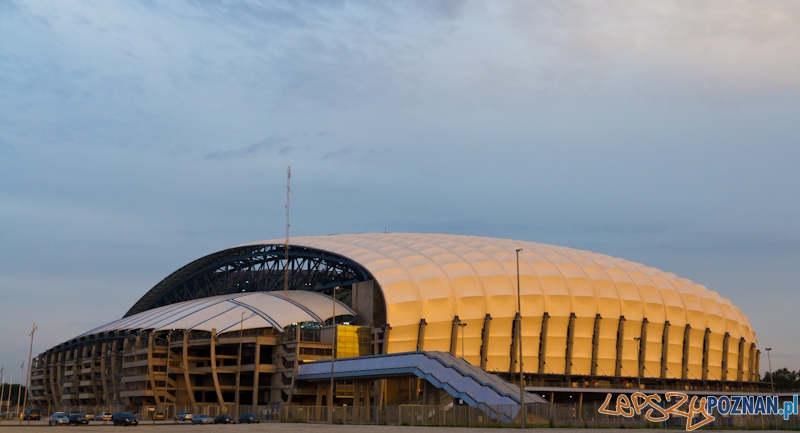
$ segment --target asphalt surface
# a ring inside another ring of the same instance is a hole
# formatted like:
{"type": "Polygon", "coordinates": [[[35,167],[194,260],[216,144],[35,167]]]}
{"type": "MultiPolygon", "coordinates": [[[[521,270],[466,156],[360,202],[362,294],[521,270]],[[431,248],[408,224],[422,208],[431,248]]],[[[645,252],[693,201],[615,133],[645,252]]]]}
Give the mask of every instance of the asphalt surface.
{"type": "MultiPolygon", "coordinates": [[[[50,426],[44,421],[23,421],[21,426],[19,421],[0,421],[0,433],[9,433],[17,431],[28,433],[58,433],[59,429],[66,433],[90,432],[88,433],[119,432],[123,429],[132,429],[146,433],[158,433],[189,432],[196,433],[208,430],[230,433],[270,432],[301,433],[388,433],[392,432],[409,433],[497,433],[499,428],[439,427],[409,426],[342,425],[287,423],[276,423],[272,422],[256,424],[218,425],[193,425],[189,423],[169,421],[157,422],[145,421],[135,427],[115,427],[109,422],[92,422],[88,425],[50,426]]],[[[639,431],[641,433],[653,433],[654,429],[644,429],[640,431],[635,429],[601,429],[596,431],[606,433],[630,433],[639,431]]],[[[560,433],[585,433],[596,430],[592,429],[576,429],[561,428],[554,430],[560,433]]],[[[513,428],[501,429],[501,431],[513,431],[513,428]]],[[[669,430],[677,433],[684,430],[669,430]]],[[[526,429],[530,430],[550,430],[548,429],[526,429]]],[[[731,433],[736,430],[723,430],[731,433]]],[[[752,433],[758,430],[747,430],[752,433]]]]}

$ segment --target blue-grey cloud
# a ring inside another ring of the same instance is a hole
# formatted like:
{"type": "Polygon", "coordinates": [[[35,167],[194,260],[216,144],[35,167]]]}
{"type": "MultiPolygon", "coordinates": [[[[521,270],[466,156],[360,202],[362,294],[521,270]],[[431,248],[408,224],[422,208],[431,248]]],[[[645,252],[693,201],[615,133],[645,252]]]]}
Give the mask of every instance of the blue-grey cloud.
{"type": "Polygon", "coordinates": [[[250,158],[262,155],[266,153],[275,153],[282,156],[286,156],[297,150],[295,146],[289,144],[288,140],[284,138],[269,138],[248,146],[227,150],[223,150],[212,152],[206,155],[206,159],[250,158]]]}
{"type": "Polygon", "coordinates": [[[717,0],[677,5],[671,2],[459,1],[380,3],[365,1],[139,2],[57,3],[0,1],[0,260],[0,300],[0,326],[23,338],[1,341],[0,365],[11,365],[20,353],[27,355],[28,311],[42,311],[35,351],[44,349],[124,313],[128,306],[109,307],[108,295],[131,302],[173,270],[198,257],[235,244],[284,235],[286,166],[292,165],[292,235],[376,231],[429,231],[506,237],[583,248],[655,266],[698,281],[743,306],[765,345],[788,342],[784,361],[800,360],[796,322],[771,323],[770,294],[783,296],[780,307],[797,304],[793,264],[798,258],[800,206],[797,202],[800,75],[800,3],[717,0]],[[42,307],[42,298],[59,299],[59,308],[76,298],[97,314],[58,321],[59,309],[42,307]]]}

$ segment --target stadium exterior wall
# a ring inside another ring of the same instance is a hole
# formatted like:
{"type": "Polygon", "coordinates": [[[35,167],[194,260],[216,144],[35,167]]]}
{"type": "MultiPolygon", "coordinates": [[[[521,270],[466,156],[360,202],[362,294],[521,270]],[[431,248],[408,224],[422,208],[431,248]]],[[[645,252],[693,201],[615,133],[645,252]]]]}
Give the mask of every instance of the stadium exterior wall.
{"type": "MultiPolygon", "coordinates": [[[[395,353],[422,350],[451,352],[488,371],[508,374],[518,370],[514,332],[518,292],[521,300],[523,363],[527,377],[639,378],[643,379],[747,384],[758,380],[759,354],[755,335],[746,316],[729,300],[687,279],[641,264],[591,252],[530,242],[480,237],[434,234],[381,233],[300,237],[291,239],[290,252],[319,251],[329,263],[339,258],[343,265],[361,268],[361,282],[341,282],[349,290],[363,291],[348,300],[372,333],[372,340],[362,354],[395,353]],[[355,299],[373,300],[359,305],[352,305],[355,299]]],[[[227,340],[216,346],[208,330],[183,330],[184,342],[171,342],[171,353],[158,345],[156,333],[173,332],[168,326],[143,329],[118,329],[114,322],[59,345],[36,357],[32,374],[31,401],[41,405],[109,403],[128,404],[171,403],[198,404],[194,396],[186,393],[187,386],[196,383],[219,405],[230,404],[231,374],[242,365],[242,344],[256,349],[269,346],[271,360],[248,359],[250,371],[263,370],[272,379],[262,386],[257,375],[247,374],[257,382],[247,388],[253,403],[282,401],[295,392],[291,388],[292,363],[301,347],[318,354],[307,359],[330,358],[330,344],[323,341],[294,342],[278,329],[255,320],[244,326],[251,337],[227,340]],[[202,367],[190,373],[188,367],[168,359],[201,359],[202,367]]],[[[214,262],[262,247],[283,255],[283,240],[271,240],[242,245],[214,253],[185,266],[150,290],[130,311],[154,311],[146,304],[165,296],[174,282],[202,269],[214,269],[214,262]]],[[[241,291],[238,286],[222,288],[230,293],[241,291]]],[[[210,292],[201,290],[195,296],[202,298],[210,292]]]]}

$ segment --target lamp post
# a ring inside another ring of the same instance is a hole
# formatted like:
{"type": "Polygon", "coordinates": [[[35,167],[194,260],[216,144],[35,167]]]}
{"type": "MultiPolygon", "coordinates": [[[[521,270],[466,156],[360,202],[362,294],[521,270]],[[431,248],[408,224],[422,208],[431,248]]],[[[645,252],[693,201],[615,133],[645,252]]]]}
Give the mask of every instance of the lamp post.
{"type": "Polygon", "coordinates": [[[27,410],[27,403],[28,391],[30,387],[31,364],[32,350],[34,335],[37,329],[38,329],[33,322],[32,332],[29,334],[31,338],[30,345],[28,361],[28,368],[25,381],[25,396],[23,402],[23,413],[27,410]]]}
{"type": "Polygon", "coordinates": [[[461,355],[462,359],[466,359],[464,357],[464,327],[466,327],[467,323],[462,322],[458,322],[458,324],[457,324],[461,331],[461,339],[462,351],[461,355]]]}
{"type": "MultiPolygon", "coordinates": [[[[23,415],[20,411],[20,406],[21,398],[23,383],[22,384],[24,373],[24,361],[22,362],[20,366],[20,375],[18,393],[17,403],[16,407],[16,411],[19,415],[23,415]]],[[[23,416],[20,416],[20,425],[22,425],[23,416]]]]}
{"type": "MultiPolygon", "coordinates": [[[[0,367],[0,412],[3,412],[2,408],[3,406],[3,399],[5,387],[4,388],[5,382],[5,377],[3,372],[4,368],[5,367],[0,367]]],[[[9,391],[10,393],[10,389],[9,387],[9,391]]]]}
{"type": "Polygon", "coordinates": [[[638,345],[637,366],[637,385],[638,389],[636,390],[641,390],[641,370],[640,366],[642,362],[641,356],[642,356],[641,348],[642,346],[642,341],[641,337],[633,337],[634,340],[637,341],[638,345]]]}
{"type": "Polygon", "coordinates": [[[240,330],[238,360],[238,366],[236,378],[236,393],[235,397],[236,415],[238,416],[240,413],[239,402],[240,404],[240,380],[242,365],[242,350],[243,328],[243,322],[246,312],[243,311],[241,314],[240,323],[240,330]]]}
{"type": "Polygon", "coordinates": [[[337,336],[335,320],[336,292],[339,287],[335,286],[333,289],[332,301],[332,317],[331,322],[332,340],[331,363],[330,386],[330,392],[328,400],[329,408],[329,423],[333,425],[333,407],[334,385],[334,362],[336,354],[336,348],[337,336]]]}
{"type": "MultiPolygon", "coordinates": [[[[14,375],[13,370],[10,375],[9,386],[8,394],[6,402],[6,412],[10,412],[11,410],[11,405],[10,407],[11,401],[11,390],[13,386],[13,377],[14,375]]],[[[0,409],[2,406],[2,404],[0,404],[0,409]]]]}
{"type": "MultiPolygon", "coordinates": [[[[167,334],[166,341],[167,339],[167,354],[165,372],[164,396],[163,401],[163,408],[162,408],[164,415],[164,419],[167,419],[167,413],[166,409],[167,403],[167,397],[169,362],[171,351],[171,335],[172,331],[170,330],[167,334]]],[[[154,418],[153,422],[156,420],[154,418]]]]}
{"type": "Polygon", "coordinates": [[[519,259],[519,253],[524,249],[520,248],[516,248],[517,290],[517,314],[517,343],[519,350],[518,358],[519,362],[520,400],[520,428],[525,428],[526,420],[526,412],[524,396],[524,374],[523,361],[522,338],[521,334],[522,330],[521,321],[522,321],[521,308],[521,293],[520,282],[519,259]]]}
{"type": "Polygon", "coordinates": [[[773,348],[765,348],[766,353],[767,351],[768,358],[768,362],[770,373],[770,375],[771,393],[774,394],[774,383],[773,374],[771,366],[771,360],[770,353],[772,349],[773,348]]]}

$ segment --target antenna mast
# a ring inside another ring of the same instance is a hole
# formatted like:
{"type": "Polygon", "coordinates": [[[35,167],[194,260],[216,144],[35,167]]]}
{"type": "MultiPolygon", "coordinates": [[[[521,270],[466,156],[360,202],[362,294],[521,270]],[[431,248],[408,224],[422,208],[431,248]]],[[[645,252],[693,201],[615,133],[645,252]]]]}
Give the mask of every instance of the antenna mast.
{"type": "Polygon", "coordinates": [[[290,189],[291,169],[288,165],[287,170],[286,199],[286,206],[285,204],[286,214],[285,251],[284,260],[285,258],[284,279],[284,295],[288,297],[289,277],[289,250],[290,212],[290,189]]]}

